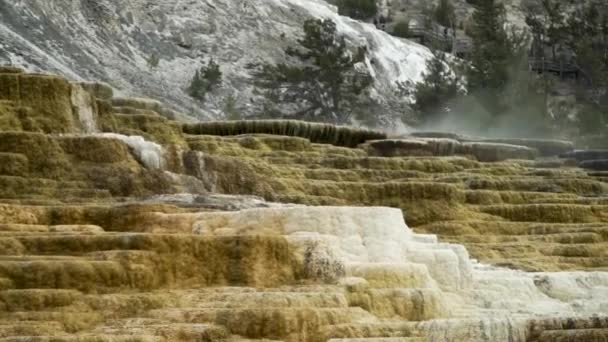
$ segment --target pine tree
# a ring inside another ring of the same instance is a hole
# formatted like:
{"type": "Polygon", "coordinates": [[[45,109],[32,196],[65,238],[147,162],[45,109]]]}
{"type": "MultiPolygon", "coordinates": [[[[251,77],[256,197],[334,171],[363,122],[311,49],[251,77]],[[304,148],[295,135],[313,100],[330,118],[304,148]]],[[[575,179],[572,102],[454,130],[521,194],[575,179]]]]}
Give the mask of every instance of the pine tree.
{"type": "MultiPolygon", "coordinates": [[[[147,65],[149,69],[152,73],[156,73],[160,64],[160,58],[155,52],[148,57],[147,61],[147,65]]],[[[162,72],[159,74],[160,80],[160,84],[163,91],[167,91],[165,89],[165,84],[162,72]]]]}
{"type": "MultiPolygon", "coordinates": [[[[356,65],[364,61],[366,54],[365,48],[359,47],[353,52],[349,50],[344,37],[337,34],[336,25],[332,20],[311,19],[306,21],[303,27],[305,35],[303,39],[298,40],[299,46],[295,48],[291,47],[286,50],[286,55],[292,58],[291,63],[267,64],[255,66],[256,86],[261,89],[269,102],[286,109],[292,109],[290,113],[283,116],[306,120],[327,121],[337,123],[345,123],[350,120],[352,113],[351,107],[356,105],[359,96],[371,85],[371,78],[368,73],[357,70],[356,65]]],[[[280,109],[275,107],[272,111],[280,109]]]]}
{"type": "MultiPolygon", "coordinates": [[[[542,0],[535,6],[532,5],[527,8],[526,19],[526,24],[530,27],[535,39],[536,43],[542,45],[547,44],[551,47],[552,51],[550,58],[554,60],[557,59],[556,49],[564,44],[567,36],[567,29],[565,12],[560,1],[552,0],[542,0]]],[[[535,51],[537,55],[542,56],[543,52],[541,48],[540,51],[535,51]]]]}
{"type": "Polygon", "coordinates": [[[577,64],[581,67],[592,87],[608,85],[608,8],[599,8],[593,3],[579,9],[577,13],[569,19],[568,28],[568,34],[566,36],[570,38],[566,43],[576,54],[577,64]]]}
{"type": "Polygon", "coordinates": [[[234,95],[230,95],[224,99],[223,108],[224,118],[227,120],[240,120],[244,119],[242,114],[239,110],[237,106],[237,100],[235,96],[234,95]]]}
{"type": "MultiPolygon", "coordinates": [[[[538,6],[530,8],[526,16],[526,22],[533,32],[536,41],[534,55],[560,60],[561,56],[556,53],[557,48],[572,51],[573,61],[565,60],[565,62],[573,62],[579,69],[579,77],[577,101],[584,109],[579,112],[577,123],[581,132],[596,133],[600,130],[607,130],[606,124],[608,116],[604,117],[602,113],[608,113],[608,59],[608,6],[592,2],[579,4],[574,12],[566,18],[561,1],[555,0],[540,0],[538,6]],[[542,54],[546,43],[553,49],[550,57],[542,54]]],[[[549,77],[545,71],[541,77],[545,85],[544,89],[546,95],[551,85],[547,81],[549,77]]],[[[570,120],[563,124],[571,125],[570,120]]]]}
{"type": "Polygon", "coordinates": [[[338,0],[337,3],[338,10],[340,15],[348,16],[355,19],[364,20],[373,17],[377,14],[378,9],[376,0],[338,0]]]}
{"type": "Polygon", "coordinates": [[[583,133],[600,133],[608,135],[608,5],[600,6],[592,3],[588,5],[581,5],[577,13],[569,19],[567,37],[571,38],[566,44],[575,52],[577,65],[580,69],[581,75],[585,82],[582,96],[578,100],[584,104],[585,109],[578,117],[579,130],[583,133]]]}
{"type": "Polygon", "coordinates": [[[547,27],[546,32],[547,38],[549,39],[549,43],[552,49],[552,58],[554,61],[557,57],[556,52],[556,47],[564,43],[565,35],[565,15],[560,2],[551,0],[541,0],[542,5],[545,13],[545,19],[547,27]]]}
{"type": "Polygon", "coordinates": [[[150,55],[147,60],[147,64],[150,70],[154,70],[155,69],[159,66],[160,60],[159,56],[155,53],[154,53],[150,55]]]}
{"type": "Polygon", "coordinates": [[[441,25],[445,27],[451,27],[455,26],[455,10],[451,0],[440,0],[434,11],[434,17],[437,22],[441,25]]]}
{"type": "Polygon", "coordinates": [[[509,82],[510,66],[514,63],[518,63],[519,52],[513,50],[521,48],[514,46],[516,41],[521,40],[520,36],[510,37],[506,27],[506,12],[501,0],[484,0],[476,4],[472,19],[472,24],[470,32],[473,42],[473,46],[470,56],[470,66],[467,75],[469,93],[473,94],[482,106],[493,115],[499,115],[508,109],[502,99],[502,92],[509,82]]]}
{"type": "Polygon", "coordinates": [[[395,24],[391,33],[392,35],[397,37],[406,38],[410,36],[409,22],[404,20],[400,21],[395,24]]]}
{"type": "Polygon", "coordinates": [[[427,61],[426,66],[426,71],[423,77],[423,81],[415,85],[414,95],[415,101],[413,107],[422,118],[423,121],[430,121],[437,118],[438,115],[446,113],[448,111],[449,102],[460,94],[458,83],[458,79],[451,69],[446,53],[436,49],[433,58],[427,61]]]}
{"type": "Polygon", "coordinates": [[[509,50],[507,33],[505,27],[505,9],[503,4],[498,0],[487,0],[481,2],[475,6],[475,11],[472,17],[472,26],[471,31],[473,43],[472,53],[470,58],[472,66],[469,76],[469,85],[473,88],[485,88],[498,89],[505,84],[508,78],[507,66],[510,55],[509,50]]]}
{"type": "Polygon", "coordinates": [[[509,78],[507,84],[501,89],[499,101],[504,112],[498,113],[508,119],[504,120],[514,127],[520,126],[517,133],[538,136],[546,136],[550,134],[551,126],[551,119],[548,108],[549,96],[554,79],[547,73],[537,74],[528,70],[528,56],[529,36],[511,33],[509,43],[512,48],[512,57],[508,65],[509,78]]]}
{"type": "Polygon", "coordinates": [[[196,71],[188,88],[188,92],[190,96],[201,101],[205,101],[207,93],[212,91],[221,84],[223,75],[218,64],[211,58],[208,63],[196,71]]]}

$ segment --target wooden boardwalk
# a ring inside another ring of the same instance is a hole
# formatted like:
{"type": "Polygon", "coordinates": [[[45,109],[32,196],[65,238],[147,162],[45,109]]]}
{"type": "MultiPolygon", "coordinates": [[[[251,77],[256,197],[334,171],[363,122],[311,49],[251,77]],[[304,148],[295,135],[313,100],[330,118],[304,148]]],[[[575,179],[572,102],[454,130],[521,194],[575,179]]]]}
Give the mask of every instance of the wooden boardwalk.
{"type": "Polygon", "coordinates": [[[528,64],[530,69],[539,73],[550,72],[558,75],[563,78],[565,77],[574,76],[574,78],[578,78],[581,71],[579,67],[575,63],[560,61],[549,59],[529,58],[528,64]]]}
{"type": "Polygon", "coordinates": [[[437,46],[443,47],[445,50],[449,50],[455,53],[457,56],[462,57],[466,56],[471,50],[472,43],[469,37],[454,37],[452,30],[447,31],[428,29],[420,27],[410,27],[409,34],[409,38],[414,39],[419,39],[421,44],[426,45],[434,44],[437,46]]]}
{"type": "MultiPolygon", "coordinates": [[[[431,29],[418,26],[410,26],[408,39],[417,39],[422,44],[428,46],[432,45],[453,53],[460,58],[465,58],[473,49],[473,44],[471,38],[467,37],[454,36],[452,30],[445,31],[445,28],[441,28],[431,29]]],[[[581,77],[586,78],[585,74],[576,63],[556,60],[556,59],[539,58],[529,57],[528,62],[529,70],[539,73],[549,72],[564,78],[571,78],[578,79],[581,77]]]]}

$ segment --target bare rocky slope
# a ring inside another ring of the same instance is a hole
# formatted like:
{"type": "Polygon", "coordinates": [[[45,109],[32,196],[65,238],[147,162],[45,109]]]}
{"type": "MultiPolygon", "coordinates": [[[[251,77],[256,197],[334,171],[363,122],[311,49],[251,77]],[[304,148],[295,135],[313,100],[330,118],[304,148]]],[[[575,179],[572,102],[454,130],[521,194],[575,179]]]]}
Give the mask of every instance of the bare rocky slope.
{"type": "Polygon", "coordinates": [[[606,155],[606,151],[571,152],[571,142],[522,139],[486,141],[458,136],[432,133],[389,140],[382,133],[328,125],[280,121],[260,121],[184,124],[164,118],[162,105],[154,101],[114,97],[111,89],[99,84],[70,82],[61,77],[24,73],[14,68],[0,68],[0,341],[323,341],[340,342],[487,341],[600,341],[608,339],[608,230],[607,173],[578,168],[576,162],[606,155]]]}
{"type": "Polygon", "coordinates": [[[371,56],[361,67],[367,68],[375,78],[373,95],[380,104],[377,115],[387,119],[403,114],[403,98],[398,95],[398,83],[417,81],[424,68],[424,62],[430,55],[427,49],[411,42],[392,37],[368,24],[364,24],[337,15],[335,8],[322,0],[257,0],[249,1],[215,0],[194,1],[174,0],[155,1],[149,0],[122,1],[116,0],[58,0],[54,1],[38,0],[28,1],[0,0],[0,63],[24,66],[31,71],[40,70],[54,72],[74,80],[106,81],[122,95],[155,97],[164,100],[170,107],[189,116],[201,119],[222,118],[222,110],[231,96],[235,99],[237,110],[244,114],[260,112],[262,102],[252,91],[252,80],[246,67],[249,63],[282,61],[285,47],[292,45],[301,34],[302,23],[308,18],[331,18],[337,22],[339,32],[347,36],[350,44],[367,46],[371,56]],[[211,58],[219,62],[225,77],[222,88],[216,91],[203,106],[189,98],[185,91],[196,69],[211,58]],[[152,70],[147,62],[153,55],[160,58],[160,65],[152,70]]]}

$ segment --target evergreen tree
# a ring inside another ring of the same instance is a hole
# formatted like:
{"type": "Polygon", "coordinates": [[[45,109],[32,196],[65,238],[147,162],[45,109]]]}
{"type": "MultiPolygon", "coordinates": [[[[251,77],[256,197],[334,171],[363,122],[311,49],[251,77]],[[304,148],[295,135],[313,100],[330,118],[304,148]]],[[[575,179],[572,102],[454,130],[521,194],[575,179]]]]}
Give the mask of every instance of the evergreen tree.
{"type": "Polygon", "coordinates": [[[566,31],[566,27],[564,10],[561,5],[561,2],[552,0],[540,0],[545,14],[546,30],[546,34],[549,43],[552,49],[552,59],[554,60],[558,57],[556,54],[556,48],[564,43],[566,31]]]}
{"type": "Polygon", "coordinates": [[[222,81],[222,73],[219,65],[211,58],[208,63],[196,71],[188,88],[188,92],[190,96],[201,101],[205,101],[206,95],[220,85],[222,81]]]}
{"type": "Polygon", "coordinates": [[[154,53],[150,55],[147,60],[147,64],[151,71],[155,69],[159,66],[160,60],[159,56],[155,53],[154,53]]]}
{"type": "Polygon", "coordinates": [[[415,101],[413,107],[422,118],[423,121],[428,121],[434,119],[439,115],[448,111],[449,102],[461,94],[458,84],[458,79],[451,69],[450,64],[447,58],[447,54],[439,50],[435,50],[433,58],[427,61],[426,66],[426,71],[423,76],[423,81],[415,85],[414,95],[415,101]]]}
{"type": "Polygon", "coordinates": [[[526,23],[531,29],[536,46],[535,47],[534,55],[538,57],[549,57],[544,55],[544,45],[547,44],[551,47],[552,52],[550,58],[554,60],[558,58],[556,50],[564,44],[567,37],[567,28],[564,10],[560,1],[552,0],[540,0],[537,6],[531,5],[526,10],[526,23]]]}
{"type": "Polygon", "coordinates": [[[581,5],[576,14],[570,17],[568,25],[569,34],[566,36],[570,38],[566,44],[575,52],[577,66],[580,68],[581,76],[585,82],[585,88],[578,100],[583,103],[585,107],[578,117],[579,130],[583,133],[599,133],[608,134],[608,5],[600,6],[592,3],[588,5],[581,5]]]}
{"type": "MultiPolygon", "coordinates": [[[[550,84],[546,75],[537,76],[528,72],[528,55],[530,43],[530,34],[514,27],[508,28],[505,8],[501,0],[486,0],[476,2],[470,29],[470,34],[473,41],[473,47],[470,54],[470,64],[467,71],[468,93],[485,111],[481,128],[486,129],[511,129],[518,126],[518,131],[538,135],[547,133],[549,126],[549,116],[547,107],[550,84]]],[[[541,25],[532,25],[532,34],[542,36],[541,25]]]]}
{"type": "Polygon", "coordinates": [[[603,87],[608,84],[608,7],[600,8],[593,3],[582,7],[569,19],[568,28],[568,35],[569,39],[566,44],[575,52],[577,63],[584,73],[592,87],[603,87]]]}
{"type": "Polygon", "coordinates": [[[531,49],[531,53],[533,57],[539,59],[544,57],[544,42],[546,34],[546,28],[540,14],[542,13],[542,9],[538,6],[531,5],[524,9],[526,13],[525,17],[525,21],[530,30],[533,39],[531,49]]]}
{"type": "Polygon", "coordinates": [[[242,114],[239,110],[237,106],[237,100],[234,95],[230,95],[224,99],[223,108],[224,118],[227,120],[240,120],[244,119],[242,114]]]}
{"type": "MultiPolygon", "coordinates": [[[[155,52],[148,57],[147,61],[147,65],[151,72],[154,73],[158,71],[158,69],[160,62],[160,58],[155,52]]],[[[160,83],[161,87],[165,92],[165,84],[163,76],[161,71],[160,75],[160,83]]]]}
{"type": "Polygon", "coordinates": [[[405,38],[409,37],[410,34],[409,29],[409,22],[404,20],[396,23],[394,26],[391,34],[394,36],[398,37],[405,38]]]}
{"type": "Polygon", "coordinates": [[[505,84],[508,78],[508,63],[510,56],[507,33],[505,27],[505,9],[503,4],[498,0],[487,0],[481,2],[475,6],[475,11],[472,17],[471,37],[473,41],[473,47],[470,59],[472,67],[469,74],[469,86],[474,89],[480,88],[499,89],[505,84]]]}
{"type": "MultiPolygon", "coordinates": [[[[602,113],[608,113],[608,62],[608,6],[592,2],[588,4],[584,3],[577,5],[574,13],[567,18],[561,2],[557,0],[540,0],[537,6],[527,9],[526,22],[531,29],[535,39],[533,55],[537,57],[544,57],[561,61],[564,56],[560,56],[557,52],[570,50],[574,60],[564,60],[565,63],[574,62],[579,69],[579,90],[577,96],[577,101],[584,109],[579,112],[578,119],[579,128],[582,133],[596,133],[600,130],[606,130],[606,123],[608,117],[604,117],[602,113]],[[543,53],[545,46],[551,46],[551,55],[545,57],[543,53]]],[[[546,95],[551,82],[547,82],[548,77],[546,72],[540,77],[543,81],[546,95]]]]}
{"type": "Polygon", "coordinates": [[[553,78],[547,73],[538,74],[528,71],[528,48],[530,40],[529,36],[512,32],[509,36],[509,46],[511,46],[512,56],[508,66],[509,78],[507,83],[500,92],[500,103],[504,112],[499,113],[505,118],[503,125],[509,123],[511,129],[517,126],[517,133],[538,136],[546,136],[550,134],[551,126],[551,120],[548,107],[549,97],[553,84],[553,78]]]}
{"type": "Polygon", "coordinates": [[[255,65],[256,86],[262,90],[269,101],[277,106],[273,110],[286,109],[292,112],[283,116],[306,120],[346,123],[351,119],[352,109],[357,103],[360,96],[371,84],[371,78],[369,74],[357,70],[356,65],[364,61],[366,54],[365,48],[359,47],[353,52],[349,51],[344,37],[337,34],[336,25],[332,20],[311,19],[306,21],[303,27],[305,35],[303,39],[298,40],[299,47],[295,48],[291,47],[286,50],[286,54],[292,59],[289,63],[255,65]]]}
{"type": "Polygon", "coordinates": [[[440,0],[434,11],[434,16],[435,20],[441,25],[445,27],[451,27],[455,26],[455,10],[451,0],[440,0]]]}
{"type": "Polygon", "coordinates": [[[519,65],[523,59],[527,59],[526,51],[527,51],[528,36],[527,32],[519,32],[515,30],[507,31],[505,8],[501,0],[484,0],[476,4],[472,19],[470,34],[473,41],[473,45],[470,56],[470,67],[467,73],[468,86],[469,92],[476,97],[480,104],[484,106],[491,115],[495,116],[506,112],[510,104],[503,97],[503,93],[510,80],[512,65],[519,65]]]}
{"type": "Polygon", "coordinates": [[[338,0],[337,3],[338,10],[340,15],[344,15],[356,19],[363,20],[368,19],[374,17],[377,13],[378,9],[376,0],[338,0]]]}
{"type": "Polygon", "coordinates": [[[578,113],[577,122],[578,129],[581,134],[608,134],[608,117],[605,106],[600,105],[595,103],[586,103],[581,111],[578,113]]]}

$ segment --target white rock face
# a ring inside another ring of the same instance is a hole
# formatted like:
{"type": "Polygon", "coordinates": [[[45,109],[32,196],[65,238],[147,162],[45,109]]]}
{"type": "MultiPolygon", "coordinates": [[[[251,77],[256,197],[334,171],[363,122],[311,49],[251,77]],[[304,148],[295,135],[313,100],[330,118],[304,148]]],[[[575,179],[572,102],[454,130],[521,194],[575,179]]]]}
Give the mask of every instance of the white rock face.
{"type": "Polygon", "coordinates": [[[142,136],[129,136],[113,133],[95,133],[94,136],[120,140],[127,144],[133,151],[142,163],[147,167],[151,169],[161,169],[165,166],[163,147],[155,142],[146,141],[142,136]]]}
{"type": "MultiPolygon", "coordinates": [[[[422,298],[423,308],[436,310],[442,314],[428,312],[430,319],[417,324],[417,328],[426,330],[429,341],[526,341],[527,333],[526,325],[529,320],[545,317],[574,317],[608,313],[608,272],[529,273],[480,265],[471,260],[464,246],[437,242],[432,236],[416,234],[408,228],[399,209],[376,207],[303,207],[251,209],[234,212],[208,212],[196,214],[192,227],[195,233],[207,235],[260,234],[277,234],[285,236],[298,252],[311,251],[309,247],[314,241],[313,253],[319,253],[319,257],[302,256],[314,260],[320,259],[334,271],[325,273],[340,276],[340,270],[344,270],[339,283],[350,288],[370,288],[367,294],[376,305],[391,305],[416,295],[422,298]]],[[[322,270],[317,272],[327,279],[326,275],[322,270]]]]}
{"type": "Polygon", "coordinates": [[[161,99],[179,111],[202,118],[221,118],[227,97],[231,96],[237,100],[237,109],[244,113],[256,112],[262,104],[259,98],[252,93],[252,81],[247,65],[251,63],[283,61],[286,46],[293,46],[302,33],[302,23],[309,18],[331,18],[337,22],[339,31],[354,45],[366,45],[371,55],[363,66],[374,76],[373,94],[383,107],[382,113],[401,112],[395,105],[403,100],[396,94],[397,82],[415,82],[420,79],[426,61],[431,55],[428,49],[409,41],[392,37],[370,25],[337,15],[335,7],[322,0],[213,0],[194,1],[172,0],[127,0],[0,0],[0,63],[24,64],[28,69],[57,72],[75,80],[105,81],[114,87],[118,96],[143,96],[161,99]],[[208,98],[202,109],[200,103],[194,103],[185,92],[194,71],[212,57],[221,65],[224,76],[223,86],[208,98]],[[151,56],[160,57],[159,67],[151,68],[148,63],[151,56]]]}
{"type": "Polygon", "coordinates": [[[99,131],[96,119],[96,111],[94,108],[94,103],[95,99],[79,84],[72,84],[71,99],[72,105],[77,113],[83,132],[87,134],[95,133],[99,131]]]}
{"type": "Polygon", "coordinates": [[[449,244],[440,244],[426,235],[421,236],[412,232],[407,226],[399,209],[372,207],[296,207],[298,208],[263,210],[245,210],[238,213],[217,213],[197,222],[193,230],[200,234],[213,234],[218,229],[230,227],[232,231],[254,231],[259,227],[271,229],[297,243],[309,240],[323,241],[332,246],[339,260],[346,265],[366,263],[387,264],[413,263],[426,265],[428,271],[439,284],[446,288],[460,288],[469,282],[472,268],[465,249],[454,248],[449,244]]]}

